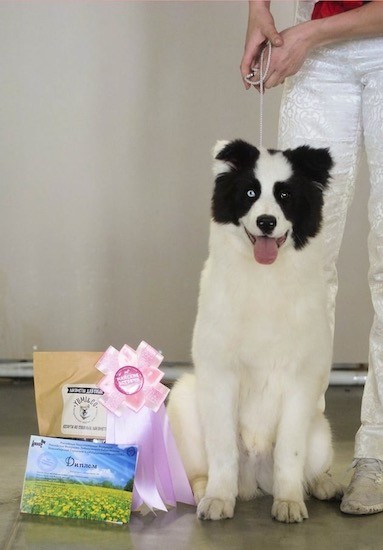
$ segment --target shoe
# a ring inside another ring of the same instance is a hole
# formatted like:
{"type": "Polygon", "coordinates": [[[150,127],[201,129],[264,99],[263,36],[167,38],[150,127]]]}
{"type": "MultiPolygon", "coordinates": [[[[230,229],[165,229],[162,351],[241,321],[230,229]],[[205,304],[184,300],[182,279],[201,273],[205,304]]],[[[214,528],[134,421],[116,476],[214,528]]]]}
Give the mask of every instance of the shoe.
{"type": "Polygon", "coordinates": [[[340,507],[341,511],[348,514],[361,515],[378,513],[383,511],[383,461],[377,459],[365,458],[355,460],[354,465],[355,470],[350,484],[346,490],[340,507]]]}

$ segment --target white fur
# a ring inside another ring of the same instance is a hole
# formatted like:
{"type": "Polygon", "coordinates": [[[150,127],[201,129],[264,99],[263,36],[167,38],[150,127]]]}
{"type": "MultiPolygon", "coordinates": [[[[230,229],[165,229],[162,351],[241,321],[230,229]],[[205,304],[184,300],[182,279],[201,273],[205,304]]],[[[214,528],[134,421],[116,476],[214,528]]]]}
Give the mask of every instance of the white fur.
{"type": "Polygon", "coordinates": [[[288,160],[283,155],[280,151],[273,154],[270,154],[266,149],[262,148],[260,156],[256,164],[255,171],[255,176],[262,184],[262,190],[272,194],[272,187],[276,181],[284,181],[289,179],[293,172],[292,167],[288,160]]]}
{"type": "MultiPolygon", "coordinates": [[[[331,432],[320,405],[327,386],[331,357],[331,335],[327,321],[325,288],[321,265],[321,242],[318,236],[300,251],[294,248],[290,237],[282,247],[273,265],[259,265],[254,259],[251,244],[242,226],[217,224],[212,220],[210,235],[210,253],[202,274],[198,310],[193,339],[193,357],[196,374],[183,377],[172,390],[168,410],[172,427],[198,505],[197,514],[201,519],[218,519],[233,516],[236,497],[250,499],[261,493],[274,494],[273,517],[283,522],[298,522],[308,516],[304,500],[306,491],[320,498],[332,498],[341,491],[326,473],[332,461],[331,432]]],[[[274,157],[264,159],[258,167],[262,190],[262,195],[242,221],[250,232],[256,232],[255,219],[262,210],[277,216],[282,235],[291,227],[270,192],[271,183],[291,171],[288,162],[274,157]]]]}

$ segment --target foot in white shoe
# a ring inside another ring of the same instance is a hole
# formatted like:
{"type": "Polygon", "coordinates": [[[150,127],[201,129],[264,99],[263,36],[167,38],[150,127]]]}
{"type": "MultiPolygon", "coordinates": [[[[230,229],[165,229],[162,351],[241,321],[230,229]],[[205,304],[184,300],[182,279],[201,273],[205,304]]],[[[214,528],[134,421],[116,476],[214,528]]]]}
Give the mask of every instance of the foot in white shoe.
{"type": "Polygon", "coordinates": [[[356,459],[354,466],[355,470],[349,486],[345,492],[340,508],[342,512],[357,515],[373,514],[383,511],[383,461],[375,459],[365,458],[367,459],[356,459]]]}

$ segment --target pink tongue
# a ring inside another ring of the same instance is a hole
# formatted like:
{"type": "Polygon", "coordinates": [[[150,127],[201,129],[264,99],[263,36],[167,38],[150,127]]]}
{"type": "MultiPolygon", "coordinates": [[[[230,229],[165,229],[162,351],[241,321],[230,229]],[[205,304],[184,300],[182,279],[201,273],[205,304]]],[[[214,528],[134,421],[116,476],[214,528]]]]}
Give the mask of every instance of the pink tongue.
{"type": "Polygon", "coordinates": [[[278,247],[275,239],[267,237],[257,237],[256,241],[254,245],[254,256],[256,261],[261,264],[272,264],[276,260],[278,253],[278,247]]]}

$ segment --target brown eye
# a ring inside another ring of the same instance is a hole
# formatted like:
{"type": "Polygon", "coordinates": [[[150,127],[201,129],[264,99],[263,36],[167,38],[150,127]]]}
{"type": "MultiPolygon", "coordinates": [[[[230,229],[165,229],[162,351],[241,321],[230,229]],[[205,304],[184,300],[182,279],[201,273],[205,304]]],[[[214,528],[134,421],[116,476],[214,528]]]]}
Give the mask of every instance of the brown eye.
{"type": "Polygon", "coordinates": [[[289,199],[291,197],[291,193],[289,191],[283,190],[279,192],[279,195],[280,199],[284,201],[289,199]]]}

